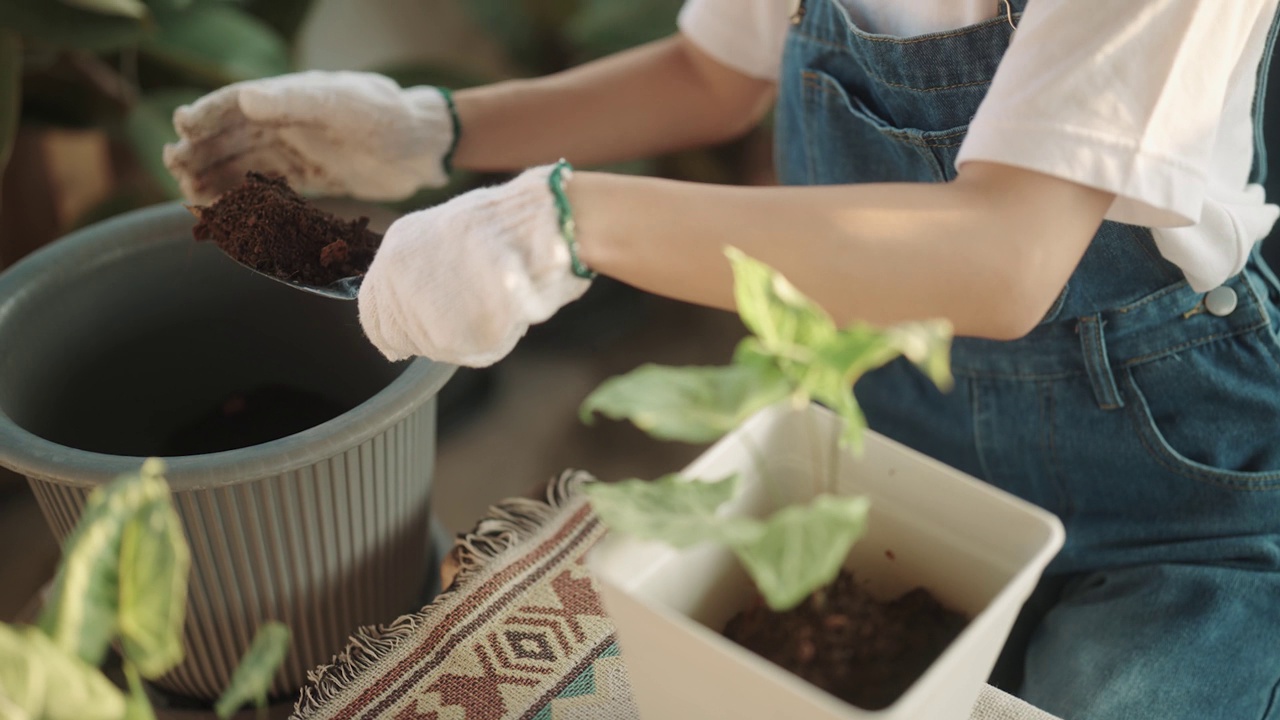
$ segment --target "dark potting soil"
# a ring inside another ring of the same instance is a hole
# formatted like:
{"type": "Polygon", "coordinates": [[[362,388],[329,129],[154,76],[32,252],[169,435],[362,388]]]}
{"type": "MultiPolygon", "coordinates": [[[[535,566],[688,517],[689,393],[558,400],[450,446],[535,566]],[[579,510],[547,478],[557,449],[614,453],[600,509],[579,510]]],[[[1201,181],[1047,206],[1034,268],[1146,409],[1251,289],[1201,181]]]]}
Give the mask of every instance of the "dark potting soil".
{"type": "Polygon", "coordinates": [[[232,258],[263,273],[279,278],[319,286],[328,285],[342,278],[363,275],[367,270],[382,239],[380,235],[368,229],[368,218],[346,221],[318,209],[293,191],[283,178],[250,172],[243,183],[220,196],[212,205],[191,207],[198,220],[193,232],[196,241],[211,241],[232,258]]]}
{"type": "Polygon", "coordinates": [[[170,457],[210,453],[247,447],[282,438],[313,427],[336,417],[351,408],[318,394],[284,386],[267,386],[250,392],[233,394],[189,425],[180,429],[169,438],[157,454],[170,457]]]}
{"type": "Polygon", "coordinates": [[[965,617],[942,606],[927,590],[917,588],[890,602],[879,602],[856,583],[852,574],[845,570],[823,593],[820,607],[815,594],[790,611],[776,614],[760,601],[731,618],[723,633],[730,639],[835,696],[864,709],[877,710],[890,706],[931,664],[968,623],[965,617]]]}

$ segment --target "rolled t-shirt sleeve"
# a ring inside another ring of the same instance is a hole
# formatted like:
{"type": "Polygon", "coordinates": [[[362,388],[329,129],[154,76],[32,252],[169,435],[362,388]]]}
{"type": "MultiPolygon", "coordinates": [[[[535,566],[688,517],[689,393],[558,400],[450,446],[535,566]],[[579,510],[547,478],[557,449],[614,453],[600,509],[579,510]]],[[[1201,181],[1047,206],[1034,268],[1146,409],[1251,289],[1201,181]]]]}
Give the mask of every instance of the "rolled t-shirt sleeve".
{"type": "MultiPolygon", "coordinates": [[[[1052,175],[1117,194],[1107,219],[1150,227],[1178,227],[1198,223],[1223,133],[1249,133],[1248,128],[1221,126],[1236,72],[1256,73],[1256,67],[1243,68],[1245,47],[1273,3],[1266,0],[1146,0],[1137,3],[1108,0],[1034,0],[1027,9],[963,143],[955,164],[976,160],[1004,163],[1052,175]]],[[[1247,185],[1247,162],[1238,186],[1247,185]]]]}
{"type": "Polygon", "coordinates": [[[686,0],[678,16],[678,29],[703,51],[725,65],[752,77],[773,80],[778,77],[783,49],[786,39],[793,0],[686,0]]]}

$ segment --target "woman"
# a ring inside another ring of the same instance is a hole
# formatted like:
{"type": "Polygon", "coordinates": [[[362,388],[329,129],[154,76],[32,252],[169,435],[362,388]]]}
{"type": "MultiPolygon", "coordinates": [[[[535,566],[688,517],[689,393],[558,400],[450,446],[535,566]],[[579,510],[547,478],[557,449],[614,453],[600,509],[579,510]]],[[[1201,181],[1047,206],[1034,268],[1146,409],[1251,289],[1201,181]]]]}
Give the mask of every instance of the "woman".
{"type": "Polygon", "coordinates": [[[449,167],[525,171],[509,184],[474,191],[400,219],[389,231],[359,295],[361,321],[370,339],[391,359],[417,355],[480,367],[504,357],[528,328],[583,294],[596,271],[670,298],[731,308],[731,274],[721,249],[729,243],[777,268],[840,321],[892,322],[946,316],[955,326],[954,391],[944,395],[902,362],[869,375],[856,390],[873,428],[1059,514],[1069,539],[1026,609],[995,679],[1033,704],[1068,719],[1280,718],[1280,284],[1253,250],[1278,217],[1260,188],[1259,70],[1269,62],[1277,0],[1013,0],[687,0],[677,36],[554,76],[449,93],[435,88],[401,89],[382,77],[356,73],[307,73],[225,87],[174,115],[182,141],[166,150],[167,163],[191,198],[209,199],[252,170],[280,172],[299,189],[385,200],[446,181],[449,167]],[[753,126],[776,99],[778,188],[725,187],[573,171],[560,157],[585,167],[731,139],[753,126]]]}

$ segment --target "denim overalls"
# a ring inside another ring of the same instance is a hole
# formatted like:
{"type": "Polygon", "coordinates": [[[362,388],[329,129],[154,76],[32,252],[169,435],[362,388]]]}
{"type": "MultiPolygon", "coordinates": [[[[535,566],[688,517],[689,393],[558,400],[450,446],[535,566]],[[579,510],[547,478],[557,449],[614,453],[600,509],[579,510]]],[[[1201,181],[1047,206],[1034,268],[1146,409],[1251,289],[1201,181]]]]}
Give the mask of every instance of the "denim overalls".
{"type": "MultiPolygon", "coordinates": [[[[1280,718],[1280,320],[1280,285],[1256,254],[1246,270],[1209,295],[1192,291],[1177,267],[1161,258],[1147,229],[1106,221],[1050,312],[1030,335],[1012,342],[957,338],[953,348],[954,390],[945,395],[903,361],[866,376],[855,390],[873,429],[1057,513],[1067,527],[1067,543],[1025,610],[993,680],[1066,720],[1191,720],[1280,718]]],[[[856,27],[837,0],[805,0],[786,45],[777,113],[777,165],[781,181],[790,184],[831,184],[879,181],[935,182],[953,179],[955,155],[1009,41],[1012,26],[992,0],[992,20],[966,28],[907,39],[870,34],[856,27]]]]}

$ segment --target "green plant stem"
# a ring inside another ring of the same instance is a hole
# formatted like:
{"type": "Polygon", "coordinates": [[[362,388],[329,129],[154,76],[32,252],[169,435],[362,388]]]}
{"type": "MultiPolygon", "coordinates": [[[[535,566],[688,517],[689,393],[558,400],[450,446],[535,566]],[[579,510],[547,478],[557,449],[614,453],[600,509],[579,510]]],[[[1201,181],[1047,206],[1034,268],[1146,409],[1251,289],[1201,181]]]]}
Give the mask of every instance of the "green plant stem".
{"type": "Polygon", "coordinates": [[[842,454],[839,434],[837,433],[831,439],[829,444],[830,450],[830,462],[828,468],[828,492],[834,495],[838,494],[839,472],[842,454]]]}
{"type": "Polygon", "coordinates": [[[124,660],[124,672],[127,682],[130,691],[139,695],[143,695],[145,691],[142,684],[141,677],[135,665],[127,660],[124,660]]]}
{"type": "Polygon", "coordinates": [[[815,589],[811,596],[813,606],[816,613],[821,615],[825,607],[828,597],[826,586],[815,589]]]}
{"type": "Polygon", "coordinates": [[[777,479],[768,471],[763,452],[748,435],[744,434],[739,437],[751,456],[757,472],[765,486],[775,509],[785,507],[785,498],[777,479]]]}
{"type": "MultiPolygon", "coordinates": [[[[824,485],[821,464],[821,454],[819,446],[819,432],[816,415],[807,406],[800,412],[807,412],[807,430],[813,465],[813,476],[816,494],[822,494],[824,485]]],[[[831,483],[829,478],[827,484],[831,483]]]]}
{"type": "Polygon", "coordinates": [[[124,662],[124,672],[130,692],[128,700],[129,707],[126,712],[127,720],[155,720],[154,710],[151,705],[140,675],[135,665],[126,658],[124,662]]]}

